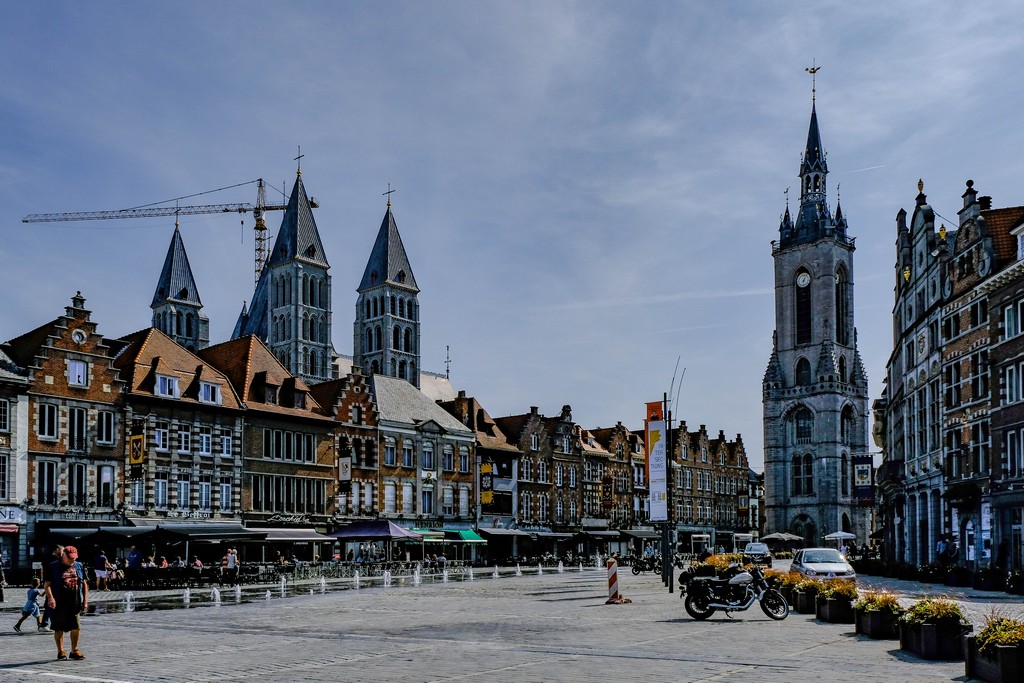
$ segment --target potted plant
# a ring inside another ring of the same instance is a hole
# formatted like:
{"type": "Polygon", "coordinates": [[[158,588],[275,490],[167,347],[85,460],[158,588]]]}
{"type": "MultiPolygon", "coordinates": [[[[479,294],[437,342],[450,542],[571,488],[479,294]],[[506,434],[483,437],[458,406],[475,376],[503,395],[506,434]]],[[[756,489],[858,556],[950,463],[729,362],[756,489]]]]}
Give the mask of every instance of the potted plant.
{"type": "Polygon", "coordinates": [[[1002,578],[996,570],[987,567],[979,569],[974,573],[972,583],[973,588],[980,590],[1000,590],[1002,587],[1002,578]]]}
{"type": "Polygon", "coordinates": [[[801,579],[793,588],[796,598],[794,606],[797,612],[804,614],[813,614],[816,610],[816,598],[820,588],[820,582],[813,579],[801,579]]]}
{"type": "Polygon", "coordinates": [[[964,655],[963,635],[973,629],[958,603],[944,598],[925,598],[915,603],[907,609],[900,619],[900,647],[926,659],[962,659],[964,655]]]}
{"type": "Polygon", "coordinates": [[[801,579],[799,575],[787,572],[781,572],[777,570],[766,570],[766,578],[771,571],[771,576],[775,578],[775,582],[774,586],[783,596],[791,607],[795,604],[795,596],[794,587],[801,579]]]}
{"type": "Polygon", "coordinates": [[[853,604],[855,623],[855,633],[863,634],[873,639],[892,639],[898,637],[898,620],[903,611],[895,595],[885,592],[865,592],[853,604]]]}
{"type": "Polygon", "coordinates": [[[949,586],[961,587],[970,585],[972,575],[971,570],[964,566],[960,565],[954,565],[948,568],[945,580],[945,584],[949,586]]]}
{"type": "Polygon", "coordinates": [[[855,585],[850,581],[839,579],[830,579],[821,584],[816,601],[816,617],[820,620],[831,623],[854,623],[854,616],[852,604],[857,597],[857,591],[855,585]]]}
{"type": "Polygon", "coordinates": [[[964,653],[965,659],[965,672],[968,677],[976,678],[994,683],[1006,683],[1024,680],[1024,624],[1021,620],[1004,617],[994,612],[986,618],[985,627],[975,636],[970,636],[965,639],[964,653]]]}

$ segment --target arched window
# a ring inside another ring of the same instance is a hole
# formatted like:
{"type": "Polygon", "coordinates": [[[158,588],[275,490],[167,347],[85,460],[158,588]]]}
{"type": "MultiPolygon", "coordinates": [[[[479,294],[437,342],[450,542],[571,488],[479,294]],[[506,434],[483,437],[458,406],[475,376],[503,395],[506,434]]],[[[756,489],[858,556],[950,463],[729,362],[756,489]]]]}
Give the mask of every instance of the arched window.
{"type": "Polygon", "coordinates": [[[805,495],[810,495],[814,493],[813,472],[813,461],[810,454],[805,454],[803,457],[804,473],[803,490],[805,495]]]}
{"type": "Polygon", "coordinates": [[[842,410],[840,424],[840,440],[843,445],[851,445],[854,431],[854,412],[851,406],[847,405],[842,410]]]}
{"type": "Polygon", "coordinates": [[[845,496],[849,495],[849,464],[847,455],[844,453],[841,457],[841,495],[845,496]]]}
{"type": "Polygon", "coordinates": [[[373,329],[366,329],[366,352],[373,352],[373,329]]]}
{"type": "Polygon", "coordinates": [[[374,348],[377,350],[383,350],[382,335],[382,329],[379,325],[375,329],[375,341],[374,348]]]}
{"type": "Polygon", "coordinates": [[[410,300],[407,307],[409,319],[414,320],[416,319],[415,304],[413,300],[410,300]]]}
{"type": "Polygon", "coordinates": [[[391,359],[390,364],[390,374],[393,378],[397,376],[397,362],[395,359],[391,359]]]}
{"type": "Polygon", "coordinates": [[[308,276],[305,274],[303,274],[301,284],[302,289],[301,304],[309,304],[308,295],[308,276]]]}
{"type": "Polygon", "coordinates": [[[811,384],[811,373],[810,362],[805,358],[800,358],[797,363],[796,368],[796,386],[806,386],[811,384]]]}
{"type": "Polygon", "coordinates": [[[408,378],[406,374],[406,361],[402,360],[399,364],[399,372],[398,376],[402,378],[407,380],[408,378]]]}
{"type": "Polygon", "coordinates": [[[302,320],[302,325],[301,340],[310,340],[309,327],[309,320],[308,315],[304,313],[302,320]]]}
{"type": "Polygon", "coordinates": [[[188,313],[185,318],[185,336],[190,337],[194,336],[193,321],[193,315],[190,313],[188,313]]]}
{"type": "Polygon", "coordinates": [[[327,325],[325,317],[321,316],[319,323],[319,339],[320,343],[328,343],[327,325]]]}
{"type": "Polygon", "coordinates": [[[400,328],[396,325],[393,329],[392,349],[396,350],[400,350],[400,337],[401,333],[400,328]]]}
{"type": "Polygon", "coordinates": [[[845,383],[847,382],[847,371],[845,357],[840,355],[838,363],[839,377],[840,382],[845,383]]]}
{"type": "Polygon", "coordinates": [[[317,351],[313,350],[309,350],[309,357],[308,374],[315,375],[319,373],[320,368],[317,351]]]}
{"type": "Polygon", "coordinates": [[[794,455],[792,461],[792,483],[793,495],[802,495],[803,488],[802,485],[802,458],[798,455],[794,455]]]}
{"type": "Polygon", "coordinates": [[[368,320],[371,316],[371,311],[372,309],[371,302],[368,298],[365,302],[365,316],[368,320]]]}
{"type": "Polygon", "coordinates": [[[804,344],[812,342],[812,313],[811,278],[809,272],[803,268],[796,273],[795,304],[795,322],[796,344],[804,344]]]}
{"type": "Polygon", "coordinates": [[[413,351],[412,347],[411,338],[411,330],[407,328],[404,332],[404,343],[403,347],[404,351],[409,352],[413,351]]]}
{"type": "Polygon", "coordinates": [[[183,315],[181,311],[176,312],[176,319],[175,334],[180,335],[184,328],[183,319],[183,315]]]}
{"type": "Polygon", "coordinates": [[[798,444],[812,443],[814,420],[813,415],[808,408],[802,407],[795,412],[793,420],[795,429],[795,442],[798,444]]]}
{"type": "Polygon", "coordinates": [[[398,315],[401,317],[405,317],[405,300],[403,299],[399,299],[399,310],[398,315]]]}
{"type": "Polygon", "coordinates": [[[840,265],[835,274],[835,308],[836,330],[836,341],[840,344],[849,345],[849,287],[847,275],[844,267],[840,265]]]}
{"type": "Polygon", "coordinates": [[[376,317],[380,314],[378,313],[379,309],[378,299],[375,297],[372,301],[373,307],[372,305],[373,311],[373,317],[376,317]]]}
{"type": "Polygon", "coordinates": [[[394,296],[390,296],[390,314],[394,316],[396,313],[396,299],[394,296]]]}
{"type": "Polygon", "coordinates": [[[379,372],[379,368],[378,361],[374,360],[371,364],[370,370],[372,375],[373,374],[378,374],[379,372]]]}

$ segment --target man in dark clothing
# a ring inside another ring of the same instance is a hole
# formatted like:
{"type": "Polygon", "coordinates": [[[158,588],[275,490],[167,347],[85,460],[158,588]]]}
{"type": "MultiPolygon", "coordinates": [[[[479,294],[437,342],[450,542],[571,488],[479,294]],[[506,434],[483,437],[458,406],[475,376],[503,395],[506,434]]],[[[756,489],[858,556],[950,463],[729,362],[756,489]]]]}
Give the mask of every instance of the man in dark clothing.
{"type": "Polygon", "coordinates": [[[52,609],[51,624],[57,649],[57,660],[65,660],[70,659],[63,646],[63,638],[65,631],[70,633],[71,649],[70,658],[78,661],[85,658],[78,647],[80,632],[80,616],[88,607],[88,583],[85,579],[85,573],[81,563],[77,561],[78,553],[74,546],[65,546],[59,559],[49,565],[44,586],[47,606],[52,609]]]}

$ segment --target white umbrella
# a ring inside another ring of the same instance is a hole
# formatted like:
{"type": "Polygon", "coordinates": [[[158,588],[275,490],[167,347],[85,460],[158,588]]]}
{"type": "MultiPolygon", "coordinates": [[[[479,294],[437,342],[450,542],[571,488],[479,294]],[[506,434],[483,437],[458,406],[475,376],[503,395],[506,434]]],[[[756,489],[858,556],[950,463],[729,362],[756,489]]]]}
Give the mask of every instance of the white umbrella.
{"type": "Polygon", "coordinates": [[[856,538],[855,534],[848,532],[842,531],[838,531],[829,534],[824,537],[825,540],[851,540],[856,538]]]}

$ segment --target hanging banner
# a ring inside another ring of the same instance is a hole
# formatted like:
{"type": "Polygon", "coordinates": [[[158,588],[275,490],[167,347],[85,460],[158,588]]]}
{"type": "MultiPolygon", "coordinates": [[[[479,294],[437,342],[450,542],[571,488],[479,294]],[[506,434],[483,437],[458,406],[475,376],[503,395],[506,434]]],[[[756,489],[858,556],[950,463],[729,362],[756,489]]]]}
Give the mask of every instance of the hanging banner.
{"type": "Polygon", "coordinates": [[[646,435],[647,439],[647,463],[650,500],[650,520],[657,522],[668,521],[667,488],[667,444],[666,423],[663,418],[661,402],[647,403],[646,435]]]}
{"type": "Polygon", "coordinates": [[[871,455],[853,456],[854,480],[854,498],[862,505],[872,505],[874,501],[873,470],[873,460],[871,455]]]}

